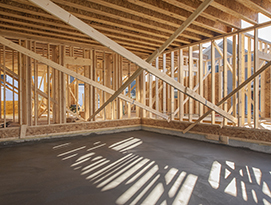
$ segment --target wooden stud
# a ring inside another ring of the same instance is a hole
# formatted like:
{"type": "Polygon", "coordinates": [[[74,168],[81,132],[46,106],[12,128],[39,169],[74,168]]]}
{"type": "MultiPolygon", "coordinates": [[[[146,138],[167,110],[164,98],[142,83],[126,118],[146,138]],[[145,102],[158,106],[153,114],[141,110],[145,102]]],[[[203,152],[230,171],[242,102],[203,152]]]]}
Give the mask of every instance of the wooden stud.
{"type": "MultiPolygon", "coordinates": [[[[239,34],[238,37],[238,85],[239,85],[243,82],[244,82],[245,73],[244,62],[244,36],[243,34],[239,34]]],[[[241,89],[238,94],[238,126],[242,126],[244,125],[245,113],[245,96],[244,91],[245,90],[241,89]]]]}
{"type": "MultiPolygon", "coordinates": [[[[128,117],[130,120],[131,116],[131,105],[132,104],[128,103],[128,109],[127,107],[128,111],[128,117]]],[[[131,70],[131,64],[132,63],[128,62],[128,78],[130,78],[131,70]]],[[[131,85],[129,85],[128,88],[128,97],[131,97],[131,85]]]]}
{"type": "MultiPolygon", "coordinates": [[[[188,85],[190,89],[193,89],[193,76],[194,78],[193,71],[193,52],[192,47],[190,47],[188,48],[189,52],[189,65],[188,78],[189,80],[188,85]]],[[[192,122],[193,116],[193,101],[191,97],[189,98],[188,107],[188,118],[189,122],[192,122]]]]}
{"type": "MultiPolygon", "coordinates": [[[[34,110],[34,125],[37,126],[38,124],[38,117],[37,119],[38,115],[38,96],[37,92],[38,86],[37,88],[38,84],[38,67],[37,62],[38,61],[34,60],[34,68],[33,66],[34,74],[34,108],[33,106],[34,110]]],[[[34,52],[36,52],[36,43],[35,41],[33,42],[34,52]]]]}
{"type": "MultiPolygon", "coordinates": [[[[215,85],[216,87],[215,82],[215,68],[216,64],[215,59],[215,47],[213,42],[212,40],[211,47],[211,102],[214,103],[215,103],[215,85]]],[[[215,124],[215,113],[213,110],[211,113],[211,123],[214,124],[215,124]]]]}
{"type": "MultiPolygon", "coordinates": [[[[50,111],[51,107],[50,98],[51,94],[50,83],[50,66],[47,65],[47,97],[48,95],[47,102],[47,124],[50,125],[50,118],[51,120],[50,111]]],[[[47,59],[50,59],[50,45],[48,42],[47,47],[47,59]]]]}
{"type": "MultiPolygon", "coordinates": [[[[148,86],[149,92],[149,105],[152,109],[152,103],[153,105],[152,98],[153,94],[152,91],[153,77],[149,72],[148,77],[149,88],[148,86]]],[[[149,118],[152,118],[152,113],[149,113],[149,118]]]]}
{"type": "MultiPolygon", "coordinates": [[[[120,87],[119,88],[122,86],[123,82],[123,60],[122,56],[118,55],[119,61],[119,83],[120,87]]],[[[123,102],[120,98],[119,108],[120,114],[120,119],[124,118],[123,117],[123,102]]],[[[129,110],[130,110],[131,113],[131,110],[132,109],[128,109],[128,113],[129,115],[129,110]]],[[[128,107],[129,105],[131,103],[128,103],[128,107]]],[[[130,73],[129,70],[128,73],[130,73]]]]}
{"type": "MultiPolygon", "coordinates": [[[[256,78],[260,74],[271,66],[271,61],[269,61],[263,66],[259,69],[252,75],[246,80],[242,83],[230,93],[219,102],[218,101],[217,106],[219,106],[225,102],[225,101],[229,99],[239,91],[244,88],[247,84],[252,82],[252,80],[256,78]]],[[[213,111],[211,110],[209,110],[203,115],[194,123],[188,126],[183,132],[184,133],[188,132],[191,129],[203,119],[207,116],[213,111]]],[[[257,44],[255,47],[257,48],[257,44]]]]}
{"type": "MultiPolygon", "coordinates": [[[[183,51],[181,48],[179,51],[179,79],[180,84],[184,85],[184,77],[183,72],[184,74],[183,68],[183,64],[184,60],[183,57],[183,51]]],[[[183,121],[184,113],[184,107],[183,103],[184,95],[182,92],[179,92],[179,120],[182,121],[183,121]]]]}
{"type": "MultiPolygon", "coordinates": [[[[159,110],[159,91],[158,86],[159,86],[158,82],[158,78],[156,76],[155,78],[155,104],[156,102],[155,107],[158,112],[159,110]]],[[[156,68],[158,71],[159,69],[159,57],[156,58],[156,64],[155,62],[156,68]]],[[[157,118],[158,118],[157,114],[156,117],[157,118]]]]}
{"type": "MultiPolygon", "coordinates": [[[[232,49],[233,47],[233,52],[232,57],[233,55],[233,61],[232,66],[233,64],[232,68],[233,66],[232,79],[233,83],[232,88],[233,90],[236,89],[237,83],[236,76],[237,78],[237,35],[233,35],[233,44],[232,49]]],[[[237,117],[237,98],[235,94],[232,98],[233,114],[234,117],[237,117]]]]}
{"type": "MultiPolygon", "coordinates": [[[[166,114],[166,99],[167,101],[166,94],[166,84],[167,83],[163,82],[163,113],[166,114]]],[[[163,72],[166,73],[166,54],[163,54],[163,72]]]]}
{"type": "MultiPolygon", "coordinates": [[[[174,120],[174,110],[175,112],[174,105],[174,87],[171,86],[170,89],[170,106],[171,120],[174,120]]],[[[174,72],[175,74],[174,69],[175,71],[174,66],[175,66],[174,63],[174,52],[171,52],[171,57],[170,55],[171,62],[170,60],[171,68],[171,77],[174,79],[172,80],[176,80],[174,78],[174,72]]]]}
{"type": "MultiPolygon", "coordinates": [[[[199,95],[203,96],[203,68],[204,70],[203,63],[203,48],[202,44],[199,44],[199,65],[198,67],[199,71],[198,69],[199,75],[199,95]]],[[[202,116],[203,112],[203,105],[201,104],[199,104],[199,115],[202,116]]]]}
{"type": "MultiPolygon", "coordinates": [[[[248,84],[247,101],[247,122],[250,126],[251,122],[251,84],[248,84]]],[[[247,76],[251,76],[251,39],[249,36],[248,40],[248,44],[246,45],[248,45],[247,58],[247,76]]]]}
{"type": "MultiPolygon", "coordinates": [[[[265,92],[266,88],[265,84],[266,84],[265,80],[266,76],[264,71],[261,75],[261,80],[260,78],[261,84],[260,98],[261,100],[260,99],[261,104],[260,102],[261,117],[264,118],[266,117],[265,112],[265,107],[266,99],[265,94],[266,94],[265,92]]],[[[259,41],[259,51],[263,52],[263,45],[262,41],[259,41]]]]}
{"type": "MultiPolygon", "coordinates": [[[[254,90],[253,94],[254,104],[253,108],[254,124],[254,128],[258,128],[259,126],[259,77],[257,76],[254,81],[254,90]]],[[[257,72],[259,64],[258,53],[258,28],[254,29],[254,75],[257,72]]]]}
{"type": "MultiPolygon", "coordinates": [[[[143,71],[141,75],[139,77],[141,82],[140,83],[140,96],[141,102],[142,104],[146,105],[146,90],[145,75],[145,71],[143,71]]],[[[146,118],[146,110],[144,109],[140,109],[142,113],[142,115],[140,117],[146,118]]]]}
{"type": "Polygon", "coordinates": [[[4,73],[3,72],[4,80],[4,92],[3,96],[4,100],[3,110],[4,122],[4,126],[2,127],[6,128],[6,71],[5,67],[6,63],[6,50],[4,45],[3,47],[3,59],[4,73]]]}
{"type": "MultiPolygon", "coordinates": [[[[228,71],[227,67],[228,69],[227,62],[228,62],[227,57],[228,59],[227,50],[227,37],[224,37],[223,40],[223,91],[224,91],[223,93],[223,97],[226,97],[228,93],[227,85],[228,81],[228,77],[227,75],[228,71]]],[[[224,110],[227,111],[228,111],[228,107],[227,102],[229,101],[225,101],[224,104],[224,110]]],[[[223,118],[223,125],[226,126],[227,124],[227,119],[223,118]]]]}

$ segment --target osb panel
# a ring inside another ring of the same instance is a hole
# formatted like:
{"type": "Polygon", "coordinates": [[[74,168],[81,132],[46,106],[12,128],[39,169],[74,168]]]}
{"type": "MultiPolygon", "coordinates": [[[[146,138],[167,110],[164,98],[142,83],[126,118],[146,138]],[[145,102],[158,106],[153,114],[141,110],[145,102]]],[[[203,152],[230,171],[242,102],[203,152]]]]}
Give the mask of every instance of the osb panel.
{"type": "Polygon", "coordinates": [[[5,128],[7,129],[2,128],[1,130],[0,128],[0,138],[17,138],[19,137],[20,129],[21,128],[5,128]]]}
{"type": "MultiPolygon", "coordinates": [[[[226,126],[221,128],[221,127],[217,125],[199,124],[192,128],[191,132],[195,132],[205,134],[210,134],[227,136],[231,137],[247,139],[271,142],[271,131],[267,130],[254,129],[248,128],[243,128],[226,126]]],[[[176,129],[181,131],[185,129],[186,127],[190,125],[190,123],[188,122],[183,122],[173,121],[169,122],[161,120],[151,119],[142,119],[142,125],[146,125],[155,126],[163,128],[176,129]]]]}
{"type": "Polygon", "coordinates": [[[130,120],[121,120],[111,121],[99,122],[79,123],[72,123],[60,125],[41,126],[33,127],[28,127],[27,129],[26,136],[38,135],[42,135],[58,133],[69,132],[79,131],[90,130],[100,129],[107,128],[111,128],[125,126],[140,125],[142,120],[138,119],[132,119],[130,120]]]}

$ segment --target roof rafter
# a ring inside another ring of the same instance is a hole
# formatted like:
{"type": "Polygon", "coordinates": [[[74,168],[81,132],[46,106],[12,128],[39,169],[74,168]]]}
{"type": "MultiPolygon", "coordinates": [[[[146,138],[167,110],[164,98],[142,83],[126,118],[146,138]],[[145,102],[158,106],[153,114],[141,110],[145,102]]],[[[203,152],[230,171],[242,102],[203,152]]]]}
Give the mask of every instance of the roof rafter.
{"type": "MultiPolygon", "coordinates": [[[[210,19],[214,21],[218,21],[221,22],[230,27],[237,28],[237,29],[241,28],[241,23],[240,19],[227,13],[217,9],[218,8],[213,7],[209,7],[205,9],[205,11],[200,15],[208,19],[210,19]]],[[[188,11],[193,12],[199,5],[201,3],[200,0],[193,0],[195,1],[188,0],[184,0],[180,1],[176,0],[163,0],[163,1],[173,5],[180,8],[184,9],[188,11]]]]}
{"type": "Polygon", "coordinates": [[[257,1],[253,0],[235,0],[237,1],[247,7],[248,7],[257,12],[259,12],[267,16],[267,17],[271,18],[271,6],[270,1],[266,0],[257,1]]]}
{"type": "MultiPolygon", "coordinates": [[[[258,16],[256,12],[250,9],[235,1],[233,4],[233,0],[229,1],[230,0],[216,0],[210,5],[224,12],[226,12],[240,19],[242,19],[254,25],[258,23],[258,16]]],[[[202,1],[204,0],[199,0],[202,1]]]]}

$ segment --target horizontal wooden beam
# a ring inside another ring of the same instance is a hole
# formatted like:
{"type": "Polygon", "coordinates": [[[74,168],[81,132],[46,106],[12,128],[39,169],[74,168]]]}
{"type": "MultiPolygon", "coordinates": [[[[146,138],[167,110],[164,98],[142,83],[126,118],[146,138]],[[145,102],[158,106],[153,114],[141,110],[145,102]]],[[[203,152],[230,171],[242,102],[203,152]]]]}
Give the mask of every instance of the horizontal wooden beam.
{"type": "Polygon", "coordinates": [[[92,64],[92,60],[90,59],[83,58],[77,57],[73,57],[65,56],[64,59],[65,64],[77,65],[84,66],[88,66],[92,64]]]}
{"type": "Polygon", "coordinates": [[[271,54],[269,53],[261,52],[263,51],[258,51],[258,56],[260,60],[269,61],[271,60],[271,54]]]}
{"type": "MultiPolygon", "coordinates": [[[[15,43],[1,36],[0,37],[0,43],[21,53],[36,60],[45,64],[66,74],[74,77],[83,82],[95,87],[112,95],[115,91],[111,89],[96,82],[77,73],[71,70],[44,57],[15,43]]],[[[124,95],[119,95],[119,99],[120,98],[125,101],[136,105],[165,119],[168,120],[168,116],[148,107],[124,95]]]]}
{"type": "Polygon", "coordinates": [[[63,9],[52,2],[48,0],[41,1],[37,0],[28,0],[31,2],[42,8],[46,11],[57,17],[63,21],[89,36],[122,56],[139,66],[140,68],[144,69],[175,88],[194,99],[202,103],[206,106],[215,111],[229,120],[235,123],[238,122],[236,118],[230,115],[222,109],[218,107],[190,89],[182,85],[164,73],[162,73],[148,63],[132,53],[118,44],[102,34],[85,23],[79,19],[63,9]]]}
{"type": "MultiPolygon", "coordinates": [[[[215,105],[219,106],[225,102],[234,95],[240,90],[243,88],[255,78],[264,71],[271,66],[271,61],[268,62],[268,63],[263,66],[252,75],[246,80],[242,83],[230,93],[219,102],[215,105]]],[[[183,132],[184,133],[188,132],[191,129],[202,120],[212,112],[212,110],[209,110],[203,115],[195,122],[187,127],[183,132]]]]}

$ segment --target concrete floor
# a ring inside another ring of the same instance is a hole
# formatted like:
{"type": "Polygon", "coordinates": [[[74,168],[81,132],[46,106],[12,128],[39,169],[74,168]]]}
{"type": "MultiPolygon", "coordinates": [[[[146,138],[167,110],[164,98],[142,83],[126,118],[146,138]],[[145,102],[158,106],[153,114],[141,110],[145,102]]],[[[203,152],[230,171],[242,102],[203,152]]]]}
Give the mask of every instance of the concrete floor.
{"type": "Polygon", "coordinates": [[[95,135],[73,138],[58,139],[21,144],[13,146],[0,148],[0,204],[102,204],[192,204],[271,204],[271,155],[230,147],[191,140],[144,131],[135,131],[108,135],[95,135]]]}

